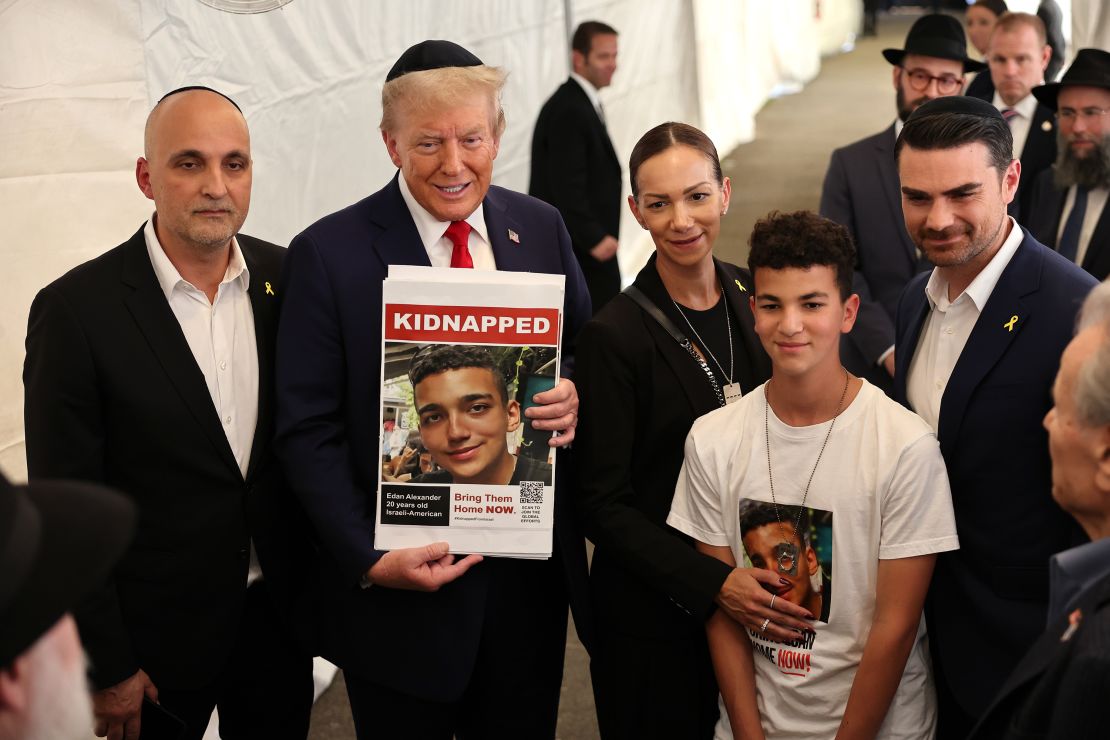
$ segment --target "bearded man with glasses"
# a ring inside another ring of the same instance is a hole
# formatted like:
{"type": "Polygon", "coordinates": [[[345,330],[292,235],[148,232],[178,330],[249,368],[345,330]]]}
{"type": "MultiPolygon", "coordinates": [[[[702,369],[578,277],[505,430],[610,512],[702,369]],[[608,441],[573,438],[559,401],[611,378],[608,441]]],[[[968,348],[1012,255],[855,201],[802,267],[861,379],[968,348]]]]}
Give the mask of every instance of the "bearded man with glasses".
{"type": "Polygon", "coordinates": [[[893,65],[892,80],[896,95],[897,119],[883,131],[834,151],[825,178],[820,206],[820,214],[847,227],[857,247],[857,262],[852,290],[862,298],[859,313],[854,329],[841,339],[841,359],[849,371],[891,393],[894,368],[894,319],[901,291],[914,275],[929,268],[909,237],[904,224],[894,146],[903,122],[920,105],[932,99],[960,94],[966,73],[986,69],[986,65],[967,57],[967,42],[961,23],[951,16],[933,13],[916,20],[907,35],[904,49],[885,49],[882,55],[893,65]]]}
{"type": "Polygon", "coordinates": [[[1032,92],[1043,105],[1057,112],[1057,155],[1055,165],[1038,176],[1032,188],[1030,211],[1025,223],[1037,239],[1079,265],[1100,281],[1110,276],[1110,210],[1106,206],[1110,190],[1110,83],[1110,53],[1099,49],[1081,49],[1060,82],[1035,87],[1032,92]]]}

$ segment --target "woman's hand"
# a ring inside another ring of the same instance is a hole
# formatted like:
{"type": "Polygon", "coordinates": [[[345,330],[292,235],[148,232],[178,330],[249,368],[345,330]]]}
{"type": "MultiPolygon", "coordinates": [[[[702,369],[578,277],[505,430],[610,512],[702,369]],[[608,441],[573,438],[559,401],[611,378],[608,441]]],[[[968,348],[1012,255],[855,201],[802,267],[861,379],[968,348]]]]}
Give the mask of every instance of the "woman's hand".
{"type": "Polygon", "coordinates": [[[800,631],[809,630],[815,617],[804,608],[777,596],[778,591],[790,586],[789,582],[770,570],[751,568],[734,568],[722,586],[716,598],[717,605],[732,619],[747,628],[775,640],[784,641],[795,639],[800,631]]]}

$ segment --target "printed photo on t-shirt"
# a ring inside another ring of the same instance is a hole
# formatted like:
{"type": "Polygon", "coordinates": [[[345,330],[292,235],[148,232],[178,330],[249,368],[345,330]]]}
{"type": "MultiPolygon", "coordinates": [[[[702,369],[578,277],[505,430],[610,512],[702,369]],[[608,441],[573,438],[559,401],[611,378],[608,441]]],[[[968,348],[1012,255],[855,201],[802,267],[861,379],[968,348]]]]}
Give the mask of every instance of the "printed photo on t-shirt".
{"type": "Polygon", "coordinates": [[[773,571],[790,584],[775,591],[777,597],[802,606],[818,617],[818,621],[828,623],[830,618],[832,565],[832,511],[781,505],[752,499],[742,499],[739,508],[739,523],[746,566],[773,571]]]}
{"type": "MultiPolygon", "coordinates": [[[[773,571],[788,583],[773,591],[776,596],[804,607],[822,623],[829,623],[832,597],[832,512],[795,506],[777,506],[772,502],[742,498],[739,507],[739,522],[745,566],[773,571]]],[[[817,637],[816,631],[808,631],[787,642],[770,639],[764,633],[748,629],[754,650],[786,676],[808,677],[812,670],[811,654],[817,637]]]]}

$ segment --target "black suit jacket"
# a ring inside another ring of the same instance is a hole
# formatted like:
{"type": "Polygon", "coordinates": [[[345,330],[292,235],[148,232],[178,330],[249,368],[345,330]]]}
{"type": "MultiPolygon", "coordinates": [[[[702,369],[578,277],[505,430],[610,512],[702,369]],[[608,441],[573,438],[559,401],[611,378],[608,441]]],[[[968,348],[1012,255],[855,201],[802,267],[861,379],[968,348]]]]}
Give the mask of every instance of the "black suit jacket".
{"type": "MultiPolygon", "coordinates": [[[[714,599],[731,568],[694,550],[690,538],[665,525],[683,458],[685,437],[696,418],[718,407],[718,401],[701,368],[661,326],[630,299],[622,295],[589,321],[579,337],[578,374],[581,409],[575,447],[579,465],[578,507],[587,537],[596,544],[591,571],[591,585],[599,624],[608,629],[660,639],[694,629],[700,632],[714,605],[714,599]]],[[[748,271],[716,260],[716,271],[738,325],[733,325],[735,367],[742,390],[747,393],[770,377],[770,363],[755,332],[749,302],[751,283],[748,271]]],[[[657,274],[654,254],[633,283],[680,327],[686,327],[657,274]]]]}
{"type": "MultiPolygon", "coordinates": [[[[383,553],[374,550],[374,518],[380,444],[380,401],[382,284],[390,265],[429,265],[429,259],[395,178],[380,191],[307,227],[291,244],[283,280],[283,301],[277,348],[278,453],[296,494],[303,502],[328,556],[322,566],[321,653],[351,674],[426,700],[455,701],[461,696],[473,673],[490,587],[490,569],[479,565],[433,594],[381,587],[360,588],[360,578],[383,553]]],[[[571,370],[575,336],[590,314],[589,299],[561,217],[553,207],[527,196],[493,186],[482,203],[497,269],[566,275],[563,320],[564,376],[571,370]]],[[[585,546],[566,501],[567,454],[560,450],[556,470],[554,553],[562,567],[579,637],[588,649],[591,643],[585,546]]],[[[504,650],[513,650],[513,636],[506,636],[504,650]]],[[[523,629],[548,629],[548,625],[531,624],[523,629]]]]}
{"type": "Polygon", "coordinates": [[[994,97],[995,89],[989,69],[984,69],[975,76],[969,84],[964,94],[968,96],[979,98],[988,102],[992,102],[994,97]]]}
{"type": "Polygon", "coordinates": [[[1081,616],[1073,633],[1065,640],[1073,612],[1054,621],[1033,645],[1007,679],[998,696],[969,738],[973,740],[1002,737],[1012,740],[1039,738],[1058,740],[1105,737],[1108,733],[1106,703],[1110,693],[1110,574],[1087,590],[1076,607],[1081,616]]]}
{"type": "Polygon", "coordinates": [[[286,250],[242,234],[237,237],[250,274],[248,291],[254,316],[259,372],[258,419],[245,481],[234,458],[202,374],[158,282],[140,229],[129,241],[76,268],[40,291],[31,306],[24,373],[26,441],[30,478],[66,478],[101,482],[127,493],[137,505],[140,519],[136,538],[105,587],[74,611],[98,687],[114,685],[142,667],[159,687],[192,689],[208,683],[229,658],[242,616],[252,537],[269,587],[279,595],[288,615],[301,586],[311,547],[270,449],[274,414],[272,368],[278,306],[275,294],[286,250]]]}
{"type": "Polygon", "coordinates": [[[616,257],[603,262],[594,259],[588,251],[607,235],[618,238],[621,212],[621,167],[605,126],[580,84],[573,79],[567,79],[541,108],[533,134],[529,194],[555,206],[563,217],[586,281],[595,312],[599,310],[620,291],[620,274],[616,257]]]}
{"type": "MultiPolygon", "coordinates": [[[[1057,241],[1068,190],[1057,188],[1054,181],[1054,169],[1043,170],[1035,181],[1030,197],[1031,205],[1025,224],[1037,240],[1053,249],[1059,248],[1057,241]]],[[[1104,207],[1093,231],[1081,266],[1099,281],[1106,279],[1110,274],[1110,208],[1104,207]]]]}
{"type": "Polygon", "coordinates": [[[1035,110],[1026,141],[1019,157],[1021,164],[1021,176],[1017,192],[1009,210],[1010,214],[1026,227],[1032,215],[1032,199],[1035,182],[1041,172],[1050,169],[1056,157],[1057,147],[1054,111],[1039,103],[1035,110]]]}
{"type": "Polygon", "coordinates": [[[879,357],[895,343],[894,320],[900,295],[913,276],[931,266],[920,257],[906,229],[902,210],[899,178],[894,150],[895,144],[894,125],[879,133],[834,151],[825,177],[820,204],[820,214],[848,228],[857,249],[857,261],[852,290],[860,295],[861,305],[853,330],[841,340],[841,360],[851,372],[864,377],[889,393],[893,382],[885,369],[876,365],[879,357]]]}
{"type": "MultiPolygon", "coordinates": [[[[1043,630],[1048,600],[1048,557],[1085,539],[1075,522],[1056,505],[1051,496],[1051,463],[1042,419],[1052,404],[1051,391],[1063,349],[1070,340],[1078,308],[1096,281],[1024,233],[1023,239],[987,301],[950,376],[942,400],[937,435],[951,484],[960,550],[939,554],[926,606],[931,647],[940,671],[967,713],[979,717],[1017,660],[1043,630]]],[[[907,376],[930,305],[924,290],[929,274],[921,274],[909,284],[898,309],[895,398],[908,407],[907,376]]]]}

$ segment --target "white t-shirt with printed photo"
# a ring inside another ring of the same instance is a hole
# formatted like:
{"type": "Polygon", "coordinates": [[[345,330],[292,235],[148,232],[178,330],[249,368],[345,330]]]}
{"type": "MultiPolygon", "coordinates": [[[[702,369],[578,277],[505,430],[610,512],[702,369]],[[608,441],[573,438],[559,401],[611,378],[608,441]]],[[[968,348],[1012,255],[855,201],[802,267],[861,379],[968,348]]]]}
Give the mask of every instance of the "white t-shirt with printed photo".
{"type": "MultiPolygon", "coordinates": [[[[767,738],[833,738],[839,726],[870,630],[874,613],[879,560],[904,558],[958,549],[958,543],[947,474],[934,433],[925,422],[865,381],[859,393],[838,419],[814,475],[805,506],[819,514],[821,524],[811,526],[812,541],[823,563],[813,582],[829,598],[828,622],[814,622],[814,632],[786,645],[748,629],[754,651],[758,705],[767,738]]],[[[764,424],[766,403],[765,384],[735,403],[698,418],[690,432],[668,524],[706,544],[730,547],[738,565],[748,564],[740,529],[740,510],[771,501],[764,424]]],[[[935,697],[922,621],[900,683],[878,736],[882,738],[932,738],[935,732],[935,697]]],[[[798,506],[830,422],[804,427],[788,427],[771,411],[768,416],[775,494],[779,505],[798,506]]],[[[723,700],[716,738],[733,738],[723,700]]]]}

